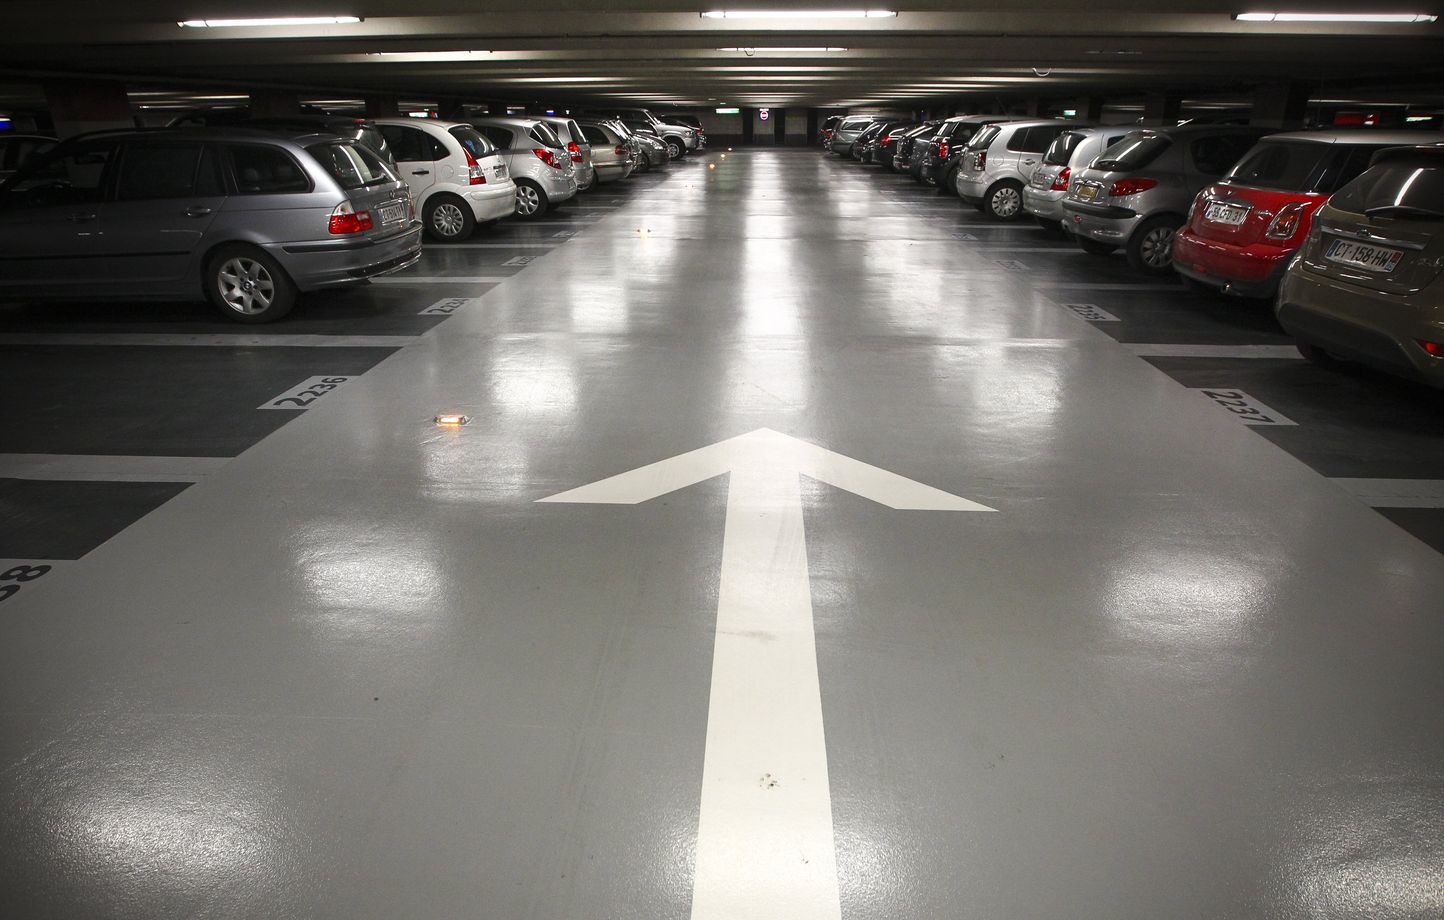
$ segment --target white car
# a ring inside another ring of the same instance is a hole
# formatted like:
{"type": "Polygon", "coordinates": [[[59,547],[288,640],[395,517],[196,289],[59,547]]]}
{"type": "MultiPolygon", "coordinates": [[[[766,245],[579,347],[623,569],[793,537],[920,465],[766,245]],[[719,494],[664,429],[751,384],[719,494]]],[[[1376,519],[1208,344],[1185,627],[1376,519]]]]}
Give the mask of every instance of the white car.
{"type": "Polygon", "coordinates": [[[516,186],[511,178],[507,164],[496,148],[469,124],[409,118],[381,118],[375,120],[396,159],[398,174],[409,186],[428,237],[445,243],[469,238],[476,225],[511,216],[517,208],[516,186]]]}

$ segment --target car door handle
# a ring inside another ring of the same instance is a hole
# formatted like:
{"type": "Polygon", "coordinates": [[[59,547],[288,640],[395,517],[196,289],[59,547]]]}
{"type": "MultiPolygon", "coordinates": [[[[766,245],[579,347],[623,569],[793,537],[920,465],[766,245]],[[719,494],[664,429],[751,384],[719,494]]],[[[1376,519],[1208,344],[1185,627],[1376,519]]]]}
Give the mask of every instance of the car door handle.
{"type": "Polygon", "coordinates": [[[74,223],[84,223],[93,221],[97,218],[97,214],[93,212],[79,212],[68,215],[67,220],[74,223]]]}
{"type": "Polygon", "coordinates": [[[1022,161],[1025,165],[1035,165],[1037,161],[1032,159],[1026,159],[1022,161]]]}
{"type": "Polygon", "coordinates": [[[431,171],[422,169],[424,170],[413,170],[411,174],[419,176],[424,175],[429,175],[431,171]]]}
{"type": "Polygon", "coordinates": [[[209,207],[199,206],[194,206],[186,209],[184,212],[185,216],[196,218],[208,216],[213,213],[213,209],[209,207]]]}

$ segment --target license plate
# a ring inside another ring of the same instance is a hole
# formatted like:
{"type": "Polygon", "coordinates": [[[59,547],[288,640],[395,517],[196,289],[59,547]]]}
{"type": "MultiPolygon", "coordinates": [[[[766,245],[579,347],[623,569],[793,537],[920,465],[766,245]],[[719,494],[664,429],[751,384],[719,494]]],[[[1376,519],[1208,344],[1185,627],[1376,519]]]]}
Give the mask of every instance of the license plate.
{"type": "Polygon", "coordinates": [[[1392,272],[1405,254],[1400,250],[1359,243],[1347,240],[1336,239],[1326,253],[1326,258],[1332,261],[1373,272],[1386,273],[1392,272]]]}
{"type": "Polygon", "coordinates": [[[381,206],[378,210],[382,223],[393,223],[400,222],[404,219],[405,209],[403,205],[399,204],[389,204],[381,206]]]}
{"type": "Polygon", "coordinates": [[[493,168],[493,177],[499,179],[503,179],[507,177],[507,168],[504,163],[493,168]]]}
{"type": "Polygon", "coordinates": [[[1078,188],[1078,198],[1085,200],[1092,200],[1096,198],[1099,190],[1098,186],[1083,185],[1078,188]]]}
{"type": "Polygon", "coordinates": [[[1248,212],[1248,208],[1217,202],[1207,205],[1204,216],[1206,221],[1232,226],[1240,226],[1245,222],[1248,212]]]}

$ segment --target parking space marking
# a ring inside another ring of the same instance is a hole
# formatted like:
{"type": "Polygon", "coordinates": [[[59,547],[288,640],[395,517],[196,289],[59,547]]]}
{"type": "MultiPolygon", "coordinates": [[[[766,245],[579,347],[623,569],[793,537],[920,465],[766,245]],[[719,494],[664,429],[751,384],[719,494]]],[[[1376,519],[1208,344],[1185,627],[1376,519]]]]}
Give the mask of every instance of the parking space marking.
{"type": "Polygon", "coordinates": [[[275,398],[256,408],[263,409],[288,410],[297,411],[307,409],[321,398],[331,393],[350,380],[355,378],[350,376],[333,375],[329,376],[313,376],[275,398]]]}
{"type": "Polygon", "coordinates": [[[448,316],[474,303],[478,302],[480,298],[453,297],[440,300],[420,311],[418,315],[439,315],[448,316]]]}
{"type": "Polygon", "coordinates": [[[1303,359],[1294,345],[1222,345],[1155,343],[1121,343],[1124,348],[1141,357],[1231,358],[1268,359],[1303,359]]]}
{"type": "Polygon", "coordinates": [[[1250,426],[1296,426],[1296,423],[1241,390],[1224,387],[1214,388],[1190,388],[1237,417],[1241,421],[1250,426]]]}
{"type": "Polygon", "coordinates": [[[501,263],[503,267],[520,267],[528,265],[533,261],[540,257],[536,256],[515,256],[501,263]]]}
{"type": "Polygon", "coordinates": [[[1029,269],[1025,263],[1015,260],[992,260],[993,263],[1008,271],[1021,272],[1025,272],[1029,269]]]}
{"type": "MultiPolygon", "coordinates": [[[[487,249],[491,248],[506,249],[526,249],[530,248],[551,249],[555,248],[557,244],[553,243],[530,243],[526,242],[508,243],[471,243],[440,244],[432,247],[433,251],[444,251],[452,249],[487,249]]],[[[563,231],[569,235],[575,231],[563,231]]]]}
{"type": "Polygon", "coordinates": [[[1120,322],[1120,318],[1104,310],[1092,303],[1063,303],[1059,305],[1069,310],[1084,320],[1091,322],[1120,322]]]}
{"type": "Polygon", "coordinates": [[[1373,508],[1433,508],[1444,509],[1444,480],[1426,479],[1383,479],[1335,477],[1329,480],[1373,508]]]}
{"type": "Polygon", "coordinates": [[[978,237],[970,233],[955,232],[951,234],[953,240],[974,242],[978,241],[978,237]]]}
{"type": "Polygon", "coordinates": [[[1004,253],[1059,253],[1069,255],[1079,255],[1086,254],[1080,249],[1064,245],[1054,246],[1028,246],[1016,247],[996,246],[988,246],[976,247],[970,250],[974,252],[1006,254],[1004,253]]]}
{"type": "Polygon", "coordinates": [[[225,457],[198,457],[0,453],[0,478],[57,481],[172,482],[196,482],[220,470],[231,460],[225,457]]]}
{"type": "Polygon", "coordinates": [[[43,583],[44,578],[52,573],[62,563],[56,560],[44,559],[0,559],[0,603],[24,593],[27,588],[43,583]]]}
{"type": "Polygon", "coordinates": [[[508,280],[508,276],[389,276],[372,279],[372,284],[395,284],[399,285],[412,284],[464,283],[500,283],[508,280]]]}
{"type": "Polygon", "coordinates": [[[421,340],[421,336],[383,335],[188,334],[97,333],[53,334],[49,333],[16,333],[0,335],[0,345],[128,346],[273,347],[341,347],[346,348],[369,347],[392,348],[409,346],[421,340]]]}

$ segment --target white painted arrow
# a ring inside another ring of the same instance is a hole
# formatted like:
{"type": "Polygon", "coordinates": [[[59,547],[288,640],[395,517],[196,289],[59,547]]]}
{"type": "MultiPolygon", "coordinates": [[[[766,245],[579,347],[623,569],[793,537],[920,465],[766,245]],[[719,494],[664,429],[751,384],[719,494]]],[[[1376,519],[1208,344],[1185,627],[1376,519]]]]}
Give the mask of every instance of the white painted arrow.
{"type": "Polygon", "coordinates": [[[546,498],[542,502],[637,504],[726,473],[730,473],[698,833],[691,920],[840,920],[840,908],[829,787],[799,473],[899,510],[990,511],[995,510],[769,429],[758,430],[546,498]]]}

